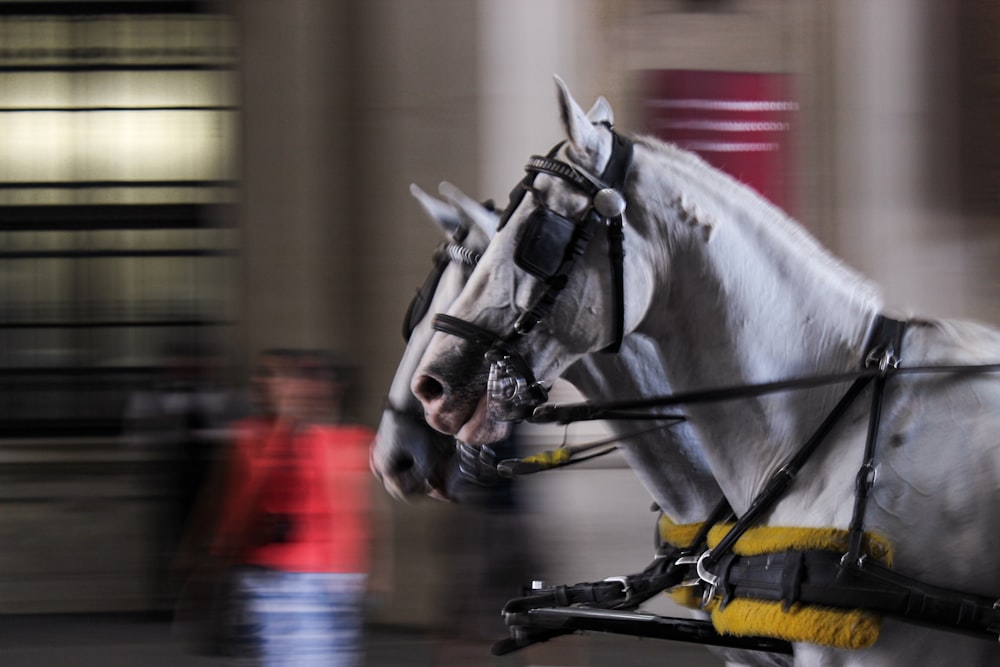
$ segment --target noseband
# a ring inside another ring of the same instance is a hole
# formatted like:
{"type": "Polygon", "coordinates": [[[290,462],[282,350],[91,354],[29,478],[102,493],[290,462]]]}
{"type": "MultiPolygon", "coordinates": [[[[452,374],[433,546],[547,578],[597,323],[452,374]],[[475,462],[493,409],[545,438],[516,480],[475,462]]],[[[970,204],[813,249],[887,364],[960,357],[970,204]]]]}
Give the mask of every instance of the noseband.
{"type": "Polygon", "coordinates": [[[499,335],[476,324],[445,314],[436,314],[433,323],[434,329],[466,340],[484,349],[484,356],[490,363],[488,394],[491,410],[500,419],[514,421],[530,416],[534,408],[547,401],[547,388],[535,378],[530,366],[516,348],[517,342],[550,314],[558,295],[568,282],[569,275],[578,257],[582,255],[599,227],[607,229],[612,282],[612,342],[601,351],[612,353],[619,351],[624,332],[623,239],[623,215],[626,205],[622,190],[632,161],[633,143],[612,131],[612,153],[603,173],[596,177],[575,166],[554,158],[561,145],[557,145],[547,156],[532,156],[526,166],[526,177],[511,191],[509,203],[499,223],[502,230],[529,191],[534,192],[533,181],[539,172],[561,179],[590,198],[590,205],[579,219],[571,219],[540,203],[528,216],[514,254],[515,265],[542,281],[545,289],[532,305],[518,316],[509,334],[499,335]]]}

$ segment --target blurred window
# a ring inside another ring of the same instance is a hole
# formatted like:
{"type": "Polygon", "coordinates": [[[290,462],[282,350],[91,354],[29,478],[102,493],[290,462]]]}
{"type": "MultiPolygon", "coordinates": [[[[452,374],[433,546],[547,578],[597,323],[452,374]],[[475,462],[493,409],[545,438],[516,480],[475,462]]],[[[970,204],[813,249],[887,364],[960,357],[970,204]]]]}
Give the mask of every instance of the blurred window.
{"type": "Polygon", "coordinates": [[[192,2],[0,2],[0,325],[0,437],[107,435],[118,430],[127,395],[150,385],[165,372],[164,350],[180,345],[217,350],[235,323],[232,278],[239,245],[232,212],[238,193],[237,150],[239,114],[236,71],[238,54],[235,19],[222,13],[200,13],[201,8],[222,5],[192,2]]]}

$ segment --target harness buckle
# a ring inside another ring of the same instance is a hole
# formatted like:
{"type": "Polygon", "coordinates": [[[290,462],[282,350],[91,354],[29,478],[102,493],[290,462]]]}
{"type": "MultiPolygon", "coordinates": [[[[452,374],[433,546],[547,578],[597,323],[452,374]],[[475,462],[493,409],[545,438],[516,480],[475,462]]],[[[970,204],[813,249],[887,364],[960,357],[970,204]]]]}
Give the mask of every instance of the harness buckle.
{"type": "Polygon", "coordinates": [[[690,556],[682,556],[678,558],[674,561],[674,565],[680,566],[681,565],[696,565],[701,557],[697,555],[692,555],[690,556]]]}
{"type": "Polygon", "coordinates": [[[606,219],[616,218],[622,215],[626,208],[626,201],[619,191],[613,188],[602,188],[596,192],[593,198],[593,205],[596,212],[606,219]]]}
{"type": "Polygon", "coordinates": [[[487,360],[491,363],[487,383],[488,396],[491,407],[503,421],[518,421],[530,417],[535,408],[547,400],[547,392],[542,384],[531,378],[529,379],[523,370],[526,364],[518,363],[518,359],[500,349],[495,349],[487,353],[487,360]]]}
{"type": "Polygon", "coordinates": [[[632,593],[632,589],[626,576],[612,576],[604,579],[605,582],[616,582],[621,584],[626,601],[630,600],[632,593]]]}
{"type": "Polygon", "coordinates": [[[885,374],[890,368],[895,369],[899,367],[900,359],[891,347],[876,347],[870,351],[865,361],[865,367],[869,368],[877,364],[880,373],[885,374]]]}
{"type": "MultiPolygon", "coordinates": [[[[699,559],[699,555],[689,555],[687,556],[682,556],[674,560],[672,564],[674,566],[679,566],[696,565],[699,559]]],[[[698,586],[702,584],[702,580],[696,576],[694,577],[686,578],[676,585],[676,587],[686,588],[698,586]]]]}
{"type": "Polygon", "coordinates": [[[705,584],[705,588],[702,598],[702,606],[704,609],[715,596],[720,581],[720,577],[709,571],[705,562],[710,559],[712,554],[711,548],[699,555],[695,561],[696,567],[696,571],[700,580],[705,584]]]}

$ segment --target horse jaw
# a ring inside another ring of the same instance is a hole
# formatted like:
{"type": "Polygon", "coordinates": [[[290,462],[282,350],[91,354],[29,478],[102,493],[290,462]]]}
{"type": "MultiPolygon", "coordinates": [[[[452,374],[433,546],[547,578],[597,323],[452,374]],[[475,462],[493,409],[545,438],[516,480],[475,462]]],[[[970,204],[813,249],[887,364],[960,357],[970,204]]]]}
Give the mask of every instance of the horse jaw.
{"type": "Polygon", "coordinates": [[[500,441],[509,437],[512,427],[511,422],[498,420],[492,413],[487,394],[484,392],[473,413],[456,434],[456,439],[475,445],[487,444],[500,441]]]}

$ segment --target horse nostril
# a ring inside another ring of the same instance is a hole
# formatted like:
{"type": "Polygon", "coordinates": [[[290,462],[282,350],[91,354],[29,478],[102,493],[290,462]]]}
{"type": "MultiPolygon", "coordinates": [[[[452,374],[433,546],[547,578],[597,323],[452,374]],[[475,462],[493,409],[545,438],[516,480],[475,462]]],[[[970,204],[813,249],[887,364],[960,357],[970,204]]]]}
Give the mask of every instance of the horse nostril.
{"type": "Polygon", "coordinates": [[[415,466],[415,461],[413,457],[407,453],[400,452],[392,456],[389,462],[388,469],[392,475],[397,476],[404,474],[411,470],[415,466]]]}
{"type": "Polygon", "coordinates": [[[420,399],[424,401],[431,401],[441,397],[444,393],[444,387],[439,381],[429,376],[425,375],[420,377],[415,384],[413,390],[414,394],[420,399]]]}

